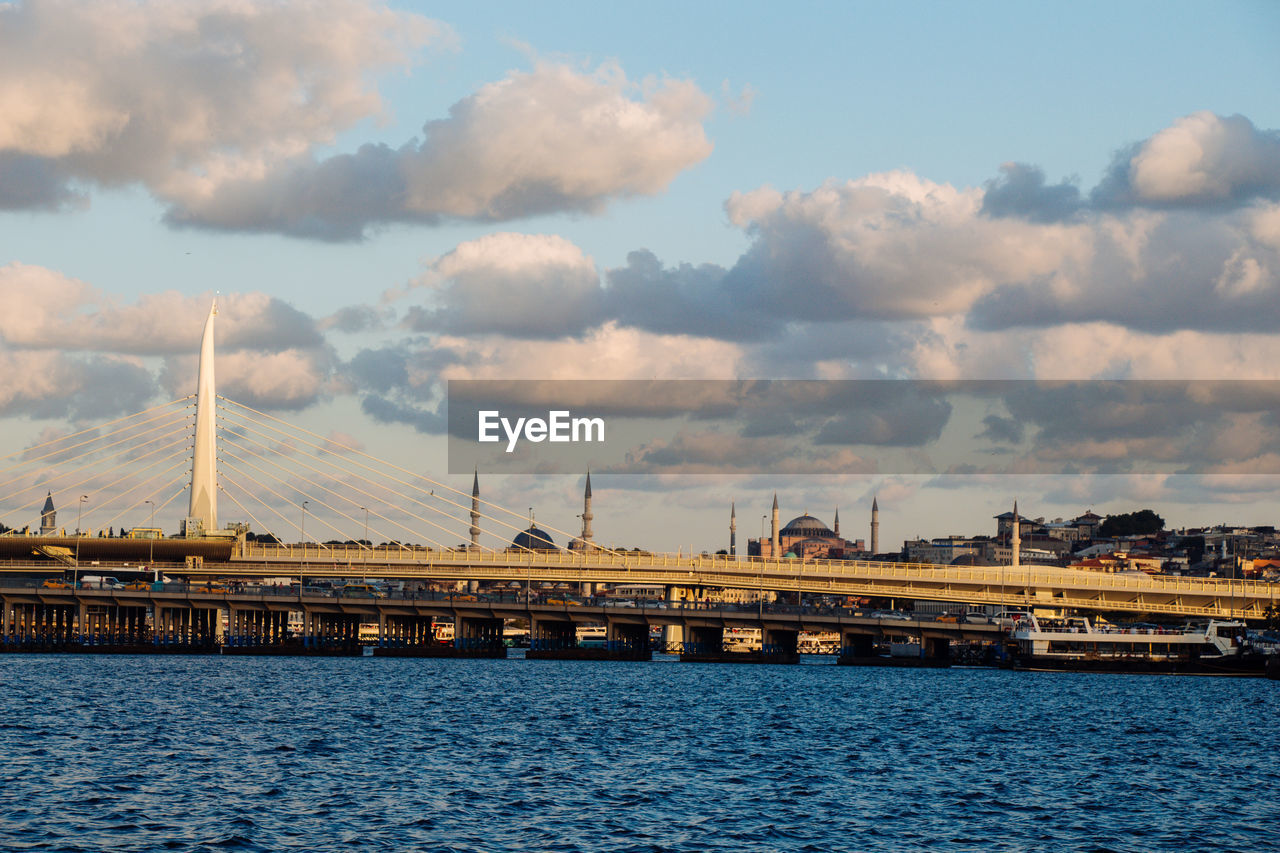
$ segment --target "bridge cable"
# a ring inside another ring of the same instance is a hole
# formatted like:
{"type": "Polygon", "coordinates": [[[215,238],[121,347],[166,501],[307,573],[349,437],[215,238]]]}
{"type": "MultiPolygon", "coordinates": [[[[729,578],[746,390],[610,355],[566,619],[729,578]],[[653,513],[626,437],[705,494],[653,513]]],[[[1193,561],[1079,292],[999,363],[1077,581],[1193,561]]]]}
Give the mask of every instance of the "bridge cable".
{"type": "MultiPolygon", "coordinates": [[[[390,492],[395,497],[410,501],[445,516],[459,525],[466,525],[468,520],[455,517],[440,509],[421,502],[411,496],[397,492],[384,484],[345,469],[334,466],[341,473],[369,483],[376,487],[390,492]]],[[[346,482],[345,485],[362,495],[382,504],[393,505],[387,499],[346,482]]],[[[401,508],[409,516],[443,530],[451,535],[464,536],[456,530],[447,528],[432,521],[401,508]]],[[[371,511],[374,516],[416,535],[421,534],[379,512],[371,511]]],[[[348,502],[358,505],[356,501],[305,477],[301,477],[304,481],[329,492],[348,502]]],[[[306,469],[322,475],[332,476],[332,471],[327,471],[294,459],[292,462],[306,469]]],[[[241,437],[260,447],[271,449],[263,442],[245,435],[241,437]]],[[[303,450],[299,452],[311,458],[323,461],[319,455],[303,450]]],[[[265,456],[239,445],[244,451],[265,459],[265,456]]],[[[339,512],[345,518],[356,524],[360,520],[339,512]]],[[[271,463],[296,476],[302,476],[276,463],[271,463]]],[[[485,550],[496,553],[496,549],[480,546],[485,550]]],[[[381,537],[386,535],[381,531],[376,531],[381,537]]],[[[247,429],[248,432],[258,433],[257,430],[247,429]]]]}
{"type": "MultiPolygon", "coordinates": [[[[50,470],[55,470],[61,465],[77,462],[86,458],[91,458],[109,449],[140,438],[171,426],[180,425],[183,430],[190,428],[182,422],[189,421],[190,416],[184,416],[178,419],[169,414],[170,419],[168,423],[161,424],[150,429],[134,433],[102,447],[90,449],[31,471],[24,472],[19,476],[0,483],[0,488],[5,488],[20,480],[30,477],[39,475],[50,470]]],[[[32,460],[27,461],[32,462],[66,452],[64,449],[32,460]]],[[[107,459],[128,451],[131,447],[125,447],[123,451],[113,454],[109,454],[107,459]]],[[[25,462],[20,465],[9,467],[9,471],[15,470],[29,463],[25,462]]],[[[25,488],[33,488],[40,484],[33,484],[25,488]]],[[[82,444],[89,444],[93,442],[83,442],[82,444]]],[[[168,432],[160,438],[167,436],[168,432]]],[[[118,429],[117,433],[123,431],[118,429]]]]}
{"type": "MultiPolygon", "coordinates": [[[[77,483],[75,491],[86,489],[86,484],[98,477],[163,452],[170,451],[180,444],[184,446],[188,436],[184,434],[178,440],[166,446],[155,449],[141,456],[127,459],[105,471],[95,472],[88,478],[77,483]]],[[[135,469],[129,469],[120,477],[104,485],[93,486],[93,491],[100,492],[113,488],[135,476],[135,469]]],[[[120,499],[121,493],[116,493],[97,504],[88,511],[90,515],[120,499]]],[[[146,470],[164,462],[167,458],[163,458],[141,469],[146,470]]],[[[181,465],[187,463],[184,457],[176,464],[181,465]]]]}
{"type": "MultiPolygon", "coordinates": [[[[343,449],[383,465],[389,468],[439,486],[467,498],[473,497],[463,491],[436,481],[423,475],[419,475],[388,462],[349,447],[344,447],[343,449]]],[[[351,460],[346,460],[350,464],[368,471],[373,472],[420,493],[426,490],[419,486],[399,479],[387,473],[351,460]]],[[[254,412],[272,420],[298,430],[298,431],[321,439],[328,442],[328,440],[311,431],[296,427],[281,420],[257,411],[227,398],[219,397],[219,399],[249,411],[254,412]]],[[[337,452],[330,449],[326,446],[304,441],[281,429],[263,424],[266,428],[281,434],[327,453],[337,456],[337,452]]],[[[484,513],[480,516],[499,525],[521,533],[526,529],[522,526],[517,526],[484,513]]],[[[509,515],[520,518],[524,521],[523,516],[494,503],[477,497],[477,503],[494,508],[509,515]]],[[[429,494],[442,502],[469,512],[469,506],[451,500],[443,495],[436,495],[433,489],[429,494]]],[[[382,486],[400,497],[413,501],[419,505],[447,515],[443,511],[414,499],[406,494],[400,493],[383,485],[382,486]]],[[[619,556],[627,556],[625,552],[620,552],[592,543],[594,550],[619,556]]],[[[544,526],[571,539],[576,535],[544,523],[544,526]]],[[[260,423],[238,412],[232,412],[222,407],[230,415],[245,418],[251,423],[258,424],[260,423]]],[[[537,549],[512,544],[511,548],[537,554],[537,549]]],[[[359,477],[361,476],[346,468],[335,464],[336,468],[346,474],[359,477]]],[[[361,479],[369,480],[369,478],[361,477],[361,479]]]]}
{"type": "MultiPolygon", "coordinates": [[[[435,480],[423,474],[418,474],[354,448],[344,447],[348,451],[410,476],[416,477],[426,482],[468,498],[473,497],[465,492],[447,484],[435,480]]],[[[314,432],[287,422],[225,397],[218,397],[221,400],[275,422],[283,424],[299,432],[310,435],[323,441],[333,443],[314,432]]],[[[515,517],[523,520],[523,515],[496,504],[480,498],[478,502],[515,517]]],[[[592,543],[595,550],[620,556],[626,556],[626,552],[621,552],[592,543]]],[[[544,523],[547,528],[571,539],[577,535],[544,523]]],[[[330,453],[337,454],[323,445],[311,445],[330,453]]],[[[421,491],[420,487],[398,480],[396,481],[421,491]]],[[[435,496],[446,502],[450,502],[442,496],[435,496]]],[[[524,530],[511,525],[503,524],[515,529],[524,530]]],[[[460,504],[452,504],[464,509],[467,508],[460,504]]]]}
{"type": "MultiPolygon", "coordinates": [[[[181,398],[103,423],[63,436],[45,441],[19,451],[15,451],[9,454],[0,456],[0,462],[21,454],[25,455],[33,451],[95,431],[103,427],[126,421],[157,410],[166,408],[193,399],[194,395],[181,398]]],[[[99,438],[114,434],[119,430],[99,436],[99,438]]],[[[64,450],[54,451],[51,455],[74,448],[65,448],[64,450]]],[[[33,460],[24,460],[20,465],[33,460]]],[[[0,469],[1,472],[9,469],[0,469]]],[[[96,438],[89,441],[99,440],[96,438]]]]}
{"type": "MultiPolygon", "coordinates": [[[[107,456],[105,460],[99,460],[68,470],[40,483],[26,486],[17,491],[0,499],[1,504],[32,488],[47,488],[52,484],[67,477],[83,472],[99,462],[106,461],[126,455],[143,447],[178,436],[170,444],[154,449],[145,454],[125,458],[122,462],[104,470],[91,470],[88,476],[74,483],[58,486],[59,493],[82,491],[94,479],[128,465],[162,452],[169,451],[181,444],[185,444],[188,440],[187,429],[183,429],[153,438],[139,445],[124,448],[117,452],[107,456]]],[[[20,504],[20,509],[38,506],[41,499],[37,496],[32,502],[20,504]]],[[[110,486],[97,486],[94,491],[99,491],[110,486]]],[[[127,476],[109,485],[113,485],[127,478],[127,476]]],[[[108,503],[115,498],[110,498],[104,503],[108,503]]]]}
{"type": "MultiPolygon", "coordinates": [[[[358,523],[358,520],[346,515],[318,498],[310,495],[298,487],[291,484],[285,483],[287,487],[305,496],[308,500],[312,500],[329,510],[345,517],[354,522],[358,523]]],[[[250,467],[259,472],[269,476],[274,476],[258,467],[252,463],[247,461],[236,455],[224,446],[223,452],[226,453],[239,462],[249,465],[250,467]]],[[[341,535],[344,532],[333,525],[322,520],[320,516],[316,515],[316,518],[322,522],[325,526],[341,535]]],[[[428,541],[440,546],[442,550],[449,550],[449,547],[444,545],[441,543],[428,537],[424,537],[428,541]]],[[[396,524],[406,530],[419,536],[423,535],[419,532],[410,530],[410,529],[402,525],[396,524]]],[[[438,525],[433,525],[446,532],[452,532],[438,525]]],[[[285,499],[277,493],[272,490],[272,494],[283,499],[285,499]]],[[[256,484],[263,485],[255,479],[253,480],[256,484]]],[[[305,478],[301,478],[308,483],[312,482],[305,478]]],[[[298,507],[297,503],[291,505],[298,507]]],[[[245,451],[249,453],[253,451],[245,451]]],[[[321,544],[317,540],[317,544],[321,544]]],[[[327,489],[326,489],[326,491],[332,491],[327,489]]],[[[244,473],[242,470],[240,473],[244,473]]],[[[254,479],[251,476],[250,479],[254,479]]],[[[312,485],[316,485],[313,482],[312,485]]],[[[390,522],[394,524],[396,522],[390,522]]],[[[322,546],[323,547],[329,547],[327,546],[322,546]]]]}

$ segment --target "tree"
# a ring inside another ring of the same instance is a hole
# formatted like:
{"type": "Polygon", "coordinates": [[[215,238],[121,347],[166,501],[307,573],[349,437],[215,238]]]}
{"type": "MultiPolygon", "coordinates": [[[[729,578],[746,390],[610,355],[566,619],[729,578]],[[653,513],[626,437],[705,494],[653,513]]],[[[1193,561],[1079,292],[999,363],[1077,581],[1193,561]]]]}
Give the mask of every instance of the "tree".
{"type": "Polygon", "coordinates": [[[1108,515],[1100,526],[1098,535],[1103,538],[1136,535],[1147,535],[1156,533],[1164,529],[1164,519],[1148,508],[1136,512],[1113,515],[1108,515]]]}

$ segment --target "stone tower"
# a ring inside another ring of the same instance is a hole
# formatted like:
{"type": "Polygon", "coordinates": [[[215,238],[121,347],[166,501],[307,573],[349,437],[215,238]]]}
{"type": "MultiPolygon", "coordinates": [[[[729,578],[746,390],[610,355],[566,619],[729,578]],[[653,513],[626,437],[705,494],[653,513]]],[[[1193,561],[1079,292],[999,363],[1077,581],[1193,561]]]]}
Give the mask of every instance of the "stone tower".
{"type": "Polygon", "coordinates": [[[773,497],[771,531],[771,550],[770,557],[774,559],[780,558],[780,520],[779,509],[776,492],[773,497]]]}
{"type": "Polygon", "coordinates": [[[586,475],[586,479],[584,491],[584,509],[582,515],[582,525],[581,538],[584,550],[588,548],[593,537],[592,522],[594,517],[592,511],[592,490],[589,470],[586,475]]]}
{"type": "Polygon", "coordinates": [[[871,514],[870,550],[872,555],[879,554],[879,511],[877,498],[873,496],[873,502],[871,514]]]}
{"type": "Polygon", "coordinates": [[[729,552],[730,557],[736,557],[736,503],[731,501],[730,531],[729,552]]]}
{"type": "Polygon", "coordinates": [[[480,518],[479,499],[478,469],[476,469],[473,476],[473,483],[472,498],[470,514],[470,526],[469,530],[470,540],[470,547],[477,550],[479,546],[479,538],[481,531],[479,525],[480,518]]]}
{"type": "Polygon", "coordinates": [[[52,535],[56,530],[56,512],[51,495],[49,491],[41,513],[41,535],[52,535]]]}

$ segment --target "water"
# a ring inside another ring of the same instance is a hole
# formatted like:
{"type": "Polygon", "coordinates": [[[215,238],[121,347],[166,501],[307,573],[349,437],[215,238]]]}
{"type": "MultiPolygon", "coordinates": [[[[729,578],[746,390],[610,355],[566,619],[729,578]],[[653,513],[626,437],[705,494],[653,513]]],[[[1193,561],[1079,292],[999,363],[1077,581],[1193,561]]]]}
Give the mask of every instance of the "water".
{"type": "Polygon", "coordinates": [[[0,664],[0,849],[79,851],[349,850],[556,851],[1115,851],[1280,849],[1279,683],[1267,680],[942,670],[530,661],[64,656],[5,655],[0,664]]]}

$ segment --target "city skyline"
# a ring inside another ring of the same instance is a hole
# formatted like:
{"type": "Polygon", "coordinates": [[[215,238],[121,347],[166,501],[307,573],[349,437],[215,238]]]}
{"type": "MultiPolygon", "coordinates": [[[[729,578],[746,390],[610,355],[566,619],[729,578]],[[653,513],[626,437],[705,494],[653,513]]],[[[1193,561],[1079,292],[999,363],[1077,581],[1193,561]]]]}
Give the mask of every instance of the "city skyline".
{"type": "MultiPolygon", "coordinates": [[[[439,477],[446,471],[441,382],[453,378],[1007,378],[1274,379],[1280,350],[1280,107],[1274,100],[1280,15],[1268,4],[878,5],[649,8],[501,5],[424,17],[415,5],[332,0],[317,5],[196,3],[14,4],[0,9],[0,301],[0,433],[9,452],[194,391],[199,335],[211,298],[220,290],[218,377],[225,395],[439,477]]],[[[660,549],[724,547],[731,500],[746,540],[776,489],[786,518],[844,507],[847,536],[864,539],[872,496],[880,498],[882,543],[974,531],[1017,498],[1045,517],[1155,509],[1175,526],[1272,523],[1280,514],[1277,491],[1249,470],[1280,455],[1280,425],[1256,415],[1204,436],[1203,450],[1241,460],[1235,475],[1141,476],[594,477],[597,539],[660,549]]],[[[497,500],[572,531],[583,476],[485,478],[480,483],[497,500]]],[[[1153,437],[1116,432],[1117,454],[1153,437]]]]}

